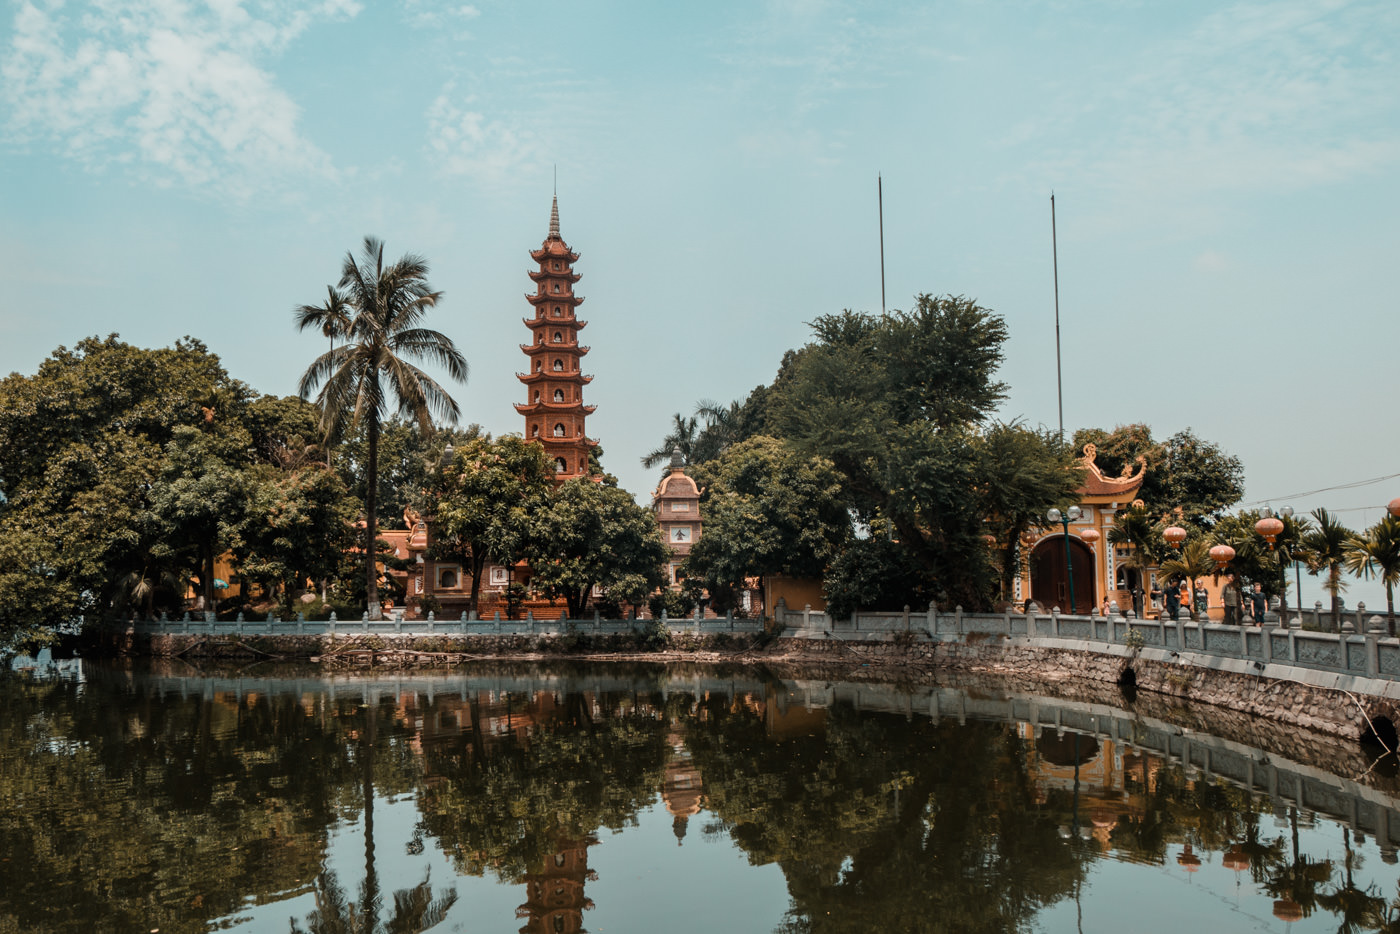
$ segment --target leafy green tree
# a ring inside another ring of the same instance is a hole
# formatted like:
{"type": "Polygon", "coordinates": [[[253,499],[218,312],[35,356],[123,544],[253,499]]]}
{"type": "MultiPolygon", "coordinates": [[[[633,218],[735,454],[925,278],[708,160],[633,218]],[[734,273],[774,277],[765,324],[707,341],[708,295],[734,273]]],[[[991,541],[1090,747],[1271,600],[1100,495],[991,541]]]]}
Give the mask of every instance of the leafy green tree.
{"type": "Polygon", "coordinates": [[[372,618],[379,614],[376,560],[378,455],[381,426],[392,411],[417,421],[425,435],[432,431],[431,416],[456,423],[459,406],[439,383],[410,361],[427,361],[442,367],[453,380],[466,381],[467,363],[448,336],[420,326],[424,316],[442,297],[427,282],[428,268],[425,260],[411,253],[386,267],[382,241],[366,236],[361,257],[346,254],[339,283],[322,306],[304,305],[295,310],[299,330],[316,329],[340,344],[314,360],[301,379],[298,393],[305,398],[319,386],[316,403],[321,413],[321,430],[327,439],[339,438],[348,426],[363,426],[366,435],[365,570],[367,600],[372,618]]]}
{"type": "Polygon", "coordinates": [[[1350,572],[1368,579],[1379,577],[1386,589],[1389,631],[1391,635],[1395,634],[1395,617],[1393,591],[1395,583],[1400,582],[1400,519],[1387,515],[1361,535],[1353,537],[1348,543],[1345,550],[1344,565],[1350,572]]]}
{"type": "Polygon", "coordinates": [[[1138,457],[1144,458],[1145,471],[1139,495],[1151,512],[1158,515],[1179,509],[1182,520],[1203,529],[1209,529],[1220,515],[1243,496],[1243,466],[1238,457],[1226,453],[1219,445],[1199,438],[1188,428],[1160,442],[1153,439],[1150,428],[1142,423],[1116,427],[1111,433],[1100,429],[1081,429],[1074,434],[1074,448],[1081,451],[1088,442],[1097,446],[1096,462],[1106,474],[1113,475],[1132,465],[1138,457]]]}
{"type": "Polygon", "coordinates": [[[1113,527],[1106,532],[1106,539],[1111,546],[1129,548],[1129,555],[1120,561],[1121,565],[1144,576],[1147,569],[1160,563],[1164,555],[1166,544],[1162,535],[1167,523],[1157,520],[1145,504],[1138,501],[1117,512],[1113,527]]]}
{"type": "Polygon", "coordinates": [[[1340,596],[1346,585],[1341,576],[1341,572],[1346,563],[1348,543],[1355,537],[1355,533],[1340,522],[1326,508],[1318,508],[1311,513],[1315,525],[1302,536],[1298,553],[1306,564],[1311,575],[1316,576],[1325,572],[1326,578],[1323,587],[1330,594],[1331,604],[1332,626],[1334,631],[1340,628],[1340,596]]]}
{"type": "Polygon", "coordinates": [[[844,480],[852,505],[867,519],[883,517],[892,523],[899,542],[944,601],[972,608],[988,604],[993,577],[986,555],[983,503],[975,494],[981,480],[976,430],[1005,396],[1005,385],[994,378],[1007,332],[1003,319],[966,298],[920,296],[914,309],[877,317],[852,312],[823,316],[812,323],[816,340],[791,357],[775,384],[774,417],[782,436],[801,452],[829,457],[844,480]]]}
{"type": "Polygon", "coordinates": [[[200,342],[185,338],[172,347],[150,350],[127,345],[114,336],[86,339],[71,349],[60,347],[30,376],[14,374],[0,382],[0,583],[0,630],[42,629],[75,616],[139,609],[150,612],[166,599],[177,605],[183,589],[179,580],[199,565],[189,557],[195,538],[208,537],[188,522],[189,510],[171,508],[173,485],[184,473],[239,472],[249,465],[250,430],[244,425],[255,397],[246,385],[230,378],[217,358],[200,342]],[[197,454],[189,465],[178,459],[197,454]]]}
{"type": "Polygon", "coordinates": [[[873,523],[869,537],[852,541],[833,561],[825,576],[823,589],[828,611],[835,619],[849,619],[856,610],[897,611],[904,607],[923,608],[934,598],[933,590],[909,551],[891,539],[889,523],[878,521],[873,523]]]}
{"type": "Polygon", "coordinates": [[[722,458],[694,471],[697,484],[703,487],[704,532],[692,547],[684,572],[721,587],[741,585],[748,576],[784,575],[803,578],[820,578],[851,537],[851,519],[842,494],[841,477],[826,458],[798,454],[775,439],[757,436],[730,449],[722,458]]]}
{"type": "Polygon", "coordinates": [[[642,466],[649,469],[670,461],[674,450],[680,450],[683,459],[687,464],[692,462],[697,433],[698,419],[694,417],[687,417],[675,412],[671,429],[658,447],[641,458],[642,466]]]}
{"type": "Polygon", "coordinates": [[[279,590],[288,611],[307,581],[326,582],[335,577],[343,556],[350,552],[356,536],[353,524],[358,512],[358,502],[350,496],[338,474],[318,462],[303,462],[285,470],[265,464],[253,473],[246,516],[239,530],[236,553],[240,575],[247,581],[261,581],[269,591],[279,590]]]}
{"type": "Polygon", "coordinates": [[[453,462],[443,470],[435,491],[431,522],[433,548],[437,554],[458,559],[471,569],[471,609],[477,609],[482,575],[488,561],[511,563],[525,552],[534,514],[547,506],[552,485],[552,466],[542,446],[509,434],[495,441],[483,438],[473,439],[454,452],[453,462]]]}
{"type": "Polygon", "coordinates": [[[665,566],[670,556],[652,512],[637,505],[625,491],[583,477],[561,483],[547,500],[547,506],[536,513],[523,557],[531,564],[532,584],[551,597],[564,597],[571,617],[580,618],[595,585],[610,599],[635,605],[642,603],[648,594],[666,583],[665,566]]]}
{"type": "MultiPolygon", "coordinates": [[[[215,560],[222,553],[238,544],[237,533],[244,519],[246,505],[250,498],[250,480],[246,472],[246,456],[240,458],[228,437],[221,438],[198,428],[180,427],[167,446],[165,468],[161,476],[152,486],[150,494],[152,511],[164,525],[164,543],[189,570],[199,577],[206,610],[214,611],[218,602],[214,573],[215,560]]],[[[239,432],[232,442],[246,441],[247,435],[239,432]]]]}
{"type": "Polygon", "coordinates": [[[1003,600],[1011,592],[1021,563],[1021,535],[1030,529],[1042,525],[1046,511],[1052,506],[1074,500],[1078,489],[1082,485],[1084,472],[1072,450],[1056,433],[1045,429],[1030,429],[1016,422],[994,424],[981,434],[978,446],[980,482],[975,492],[983,507],[988,529],[1000,550],[1000,585],[1003,600]]]}

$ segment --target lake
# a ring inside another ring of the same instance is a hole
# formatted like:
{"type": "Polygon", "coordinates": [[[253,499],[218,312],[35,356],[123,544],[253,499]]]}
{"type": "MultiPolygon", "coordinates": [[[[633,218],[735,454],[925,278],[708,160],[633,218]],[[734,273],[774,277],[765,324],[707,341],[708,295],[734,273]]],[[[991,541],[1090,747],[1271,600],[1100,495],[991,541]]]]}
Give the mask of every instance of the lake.
{"type": "Polygon", "coordinates": [[[329,677],[311,668],[201,671],[182,662],[137,664],[19,659],[0,671],[0,934],[12,932],[584,932],[959,932],[1400,931],[1395,841],[1400,840],[1400,783],[1393,760],[1236,722],[1216,735],[1179,724],[1220,720],[1213,712],[1038,696],[1025,685],[923,688],[800,680],[742,668],[498,665],[434,674],[329,677]]]}

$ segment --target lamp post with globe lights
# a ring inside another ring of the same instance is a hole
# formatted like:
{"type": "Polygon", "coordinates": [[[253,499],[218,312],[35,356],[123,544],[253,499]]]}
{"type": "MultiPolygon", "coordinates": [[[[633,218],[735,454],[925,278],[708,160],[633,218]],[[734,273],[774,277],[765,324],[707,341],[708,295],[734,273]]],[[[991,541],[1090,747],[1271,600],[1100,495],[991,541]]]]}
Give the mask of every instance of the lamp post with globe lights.
{"type": "Polygon", "coordinates": [[[1045,516],[1049,522],[1061,524],[1063,529],[1068,583],[1069,613],[1074,614],[1076,608],[1075,603],[1072,560],[1070,549],[1069,528],[1070,521],[1076,520],[1082,515],[1082,511],[1078,505],[1071,505],[1062,513],[1060,509],[1051,507],[1045,516]]]}

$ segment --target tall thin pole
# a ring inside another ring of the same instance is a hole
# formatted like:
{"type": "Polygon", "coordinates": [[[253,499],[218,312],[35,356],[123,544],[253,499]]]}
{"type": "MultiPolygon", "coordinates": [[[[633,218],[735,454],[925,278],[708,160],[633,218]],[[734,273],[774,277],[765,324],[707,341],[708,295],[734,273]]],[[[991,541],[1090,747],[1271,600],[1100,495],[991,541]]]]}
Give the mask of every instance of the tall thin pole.
{"type": "Polygon", "coordinates": [[[1054,280],[1055,329],[1056,347],[1057,382],[1057,392],[1060,440],[1064,440],[1063,402],[1061,368],[1061,348],[1058,291],[1057,238],[1056,234],[1055,201],[1053,191],[1050,197],[1052,219],[1052,260],[1054,280]]]}
{"type": "Polygon", "coordinates": [[[880,270],[881,284],[881,297],[882,317],[886,312],[885,267],[883,241],[883,214],[882,181],[881,175],[877,174],[877,197],[879,217],[880,270]]]}

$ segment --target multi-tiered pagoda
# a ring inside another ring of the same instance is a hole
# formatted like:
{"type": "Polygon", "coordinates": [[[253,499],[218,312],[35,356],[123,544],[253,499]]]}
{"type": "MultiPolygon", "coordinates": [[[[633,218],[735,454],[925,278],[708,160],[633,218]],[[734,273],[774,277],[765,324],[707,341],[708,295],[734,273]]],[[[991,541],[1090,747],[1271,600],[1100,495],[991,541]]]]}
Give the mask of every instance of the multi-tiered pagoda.
{"type": "Polygon", "coordinates": [[[574,295],[573,287],[580,277],[571,267],[579,258],[560,237],[556,195],[552,208],[548,235],[541,248],[530,253],[540,268],[528,273],[537,290],[526,298],[534,308],[534,316],[523,320],[532,333],[532,342],[520,346],[530,361],[529,372],[516,375],[526,386],[528,402],[514,406],[526,419],[525,438],[540,441],[553,463],[559,480],[588,475],[589,452],[596,443],[585,435],[585,419],[596,407],[583,404],[583,387],[593,379],[581,372],[580,361],[590,348],[578,344],[578,332],[587,325],[574,314],[584,298],[574,295]]]}

